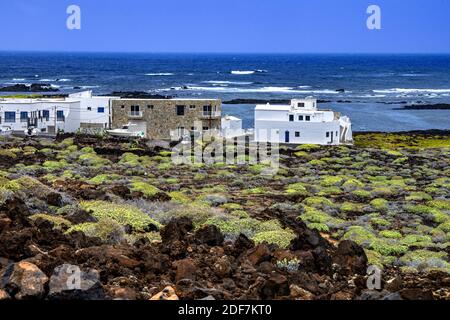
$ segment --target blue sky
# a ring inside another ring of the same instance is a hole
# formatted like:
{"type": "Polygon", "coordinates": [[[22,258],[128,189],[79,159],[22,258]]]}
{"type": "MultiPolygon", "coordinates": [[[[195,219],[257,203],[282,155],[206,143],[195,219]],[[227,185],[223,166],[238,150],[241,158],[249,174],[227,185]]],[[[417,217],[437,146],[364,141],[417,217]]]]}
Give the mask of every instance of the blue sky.
{"type": "Polygon", "coordinates": [[[152,52],[244,52],[305,53],[450,53],[450,1],[445,0],[233,0],[71,0],[0,0],[0,11],[2,15],[0,22],[0,50],[152,52]],[[80,5],[82,14],[82,30],[70,31],[66,28],[66,8],[72,4],[80,5]],[[366,10],[370,4],[380,5],[382,12],[382,30],[368,30],[366,26],[367,15],[366,10]]]}

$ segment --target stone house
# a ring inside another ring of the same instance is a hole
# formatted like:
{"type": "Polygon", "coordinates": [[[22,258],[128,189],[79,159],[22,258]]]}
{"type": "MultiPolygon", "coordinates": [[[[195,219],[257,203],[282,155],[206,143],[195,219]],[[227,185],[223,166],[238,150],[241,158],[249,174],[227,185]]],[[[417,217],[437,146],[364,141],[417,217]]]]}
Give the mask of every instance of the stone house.
{"type": "Polygon", "coordinates": [[[129,125],[140,128],[139,130],[145,132],[148,139],[167,139],[178,138],[190,132],[198,131],[209,132],[220,131],[221,127],[221,101],[217,99],[116,99],[112,101],[112,128],[119,128],[129,125]]]}

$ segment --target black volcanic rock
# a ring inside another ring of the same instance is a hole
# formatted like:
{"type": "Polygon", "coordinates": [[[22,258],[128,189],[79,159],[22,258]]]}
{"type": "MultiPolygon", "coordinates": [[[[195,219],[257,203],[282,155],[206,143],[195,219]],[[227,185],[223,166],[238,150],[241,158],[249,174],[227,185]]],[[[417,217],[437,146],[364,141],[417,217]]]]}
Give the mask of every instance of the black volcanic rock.
{"type": "Polygon", "coordinates": [[[172,96],[168,96],[156,94],[151,94],[146,92],[140,91],[115,91],[111,93],[103,96],[111,96],[124,98],[131,99],[169,99],[173,98],[172,96]]]}
{"type": "Polygon", "coordinates": [[[29,85],[21,84],[15,84],[15,85],[3,87],[0,88],[0,92],[56,92],[60,90],[58,89],[53,87],[49,84],[33,84],[29,85]]]}
{"type": "Polygon", "coordinates": [[[449,110],[450,108],[450,104],[443,103],[440,103],[436,104],[421,104],[407,105],[400,108],[396,108],[395,110],[449,110]]]}

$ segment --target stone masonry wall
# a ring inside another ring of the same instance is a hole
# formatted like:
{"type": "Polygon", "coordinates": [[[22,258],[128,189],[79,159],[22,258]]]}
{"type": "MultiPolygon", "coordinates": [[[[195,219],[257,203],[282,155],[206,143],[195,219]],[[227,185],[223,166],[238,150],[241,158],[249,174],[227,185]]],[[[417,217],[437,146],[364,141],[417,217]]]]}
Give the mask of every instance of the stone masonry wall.
{"type": "Polygon", "coordinates": [[[118,99],[112,101],[112,128],[120,128],[132,121],[145,121],[147,125],[147,138],[152,139],[171,139],[170,132],[180,127],[184,127],[187,130],[191,130],[195,122],[202,121],[202,127],[221,130],[221,101],[213,99],[198,100],[192,99],[169,99],[165,100],[161,99],[118,99]],[[219,112],[219,117],[203,117],[203,106],[212,106],[212,112],[219,112]],[[142,113],[142,117],[130,117],[131,106],[139,106],[139,109],[142,113]],[[177,106],[185,106],[185,115],[181,116],[177,115],[177,106]]]}

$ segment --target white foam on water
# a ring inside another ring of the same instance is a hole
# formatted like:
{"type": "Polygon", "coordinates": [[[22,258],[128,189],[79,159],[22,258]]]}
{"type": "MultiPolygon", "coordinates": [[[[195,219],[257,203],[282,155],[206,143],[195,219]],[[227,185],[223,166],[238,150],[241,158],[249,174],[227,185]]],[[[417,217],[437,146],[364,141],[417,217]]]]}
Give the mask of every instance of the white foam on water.
{"type": "Polygon", "coordinates": [[[151,76],[172,76],[175,74],[173,73],[148,73],[144,75],[151,76]]]}
{"type": "Polygon", "coordinates": [[[250,85],[254,83],[252,82],[234,81],[216,81],[212,80],[214,81],[203,81],[203,83],[216,84],[222,85],[226,84],[243,85],[250,85]]]}
{"type": "Polygon", "coordinates": [[[230,72],[232,73],[230,74],[239,75],[248,75],[253,74],[257,71],[245,71],[239,70],[235,70],[230,72]]]}
{"type": "Polygon", "coordinates": [[[404,93],[408,94],[413,93],[450,93],[450,89],[417,89],[397,88],[392,88],[392,89],[372,90],[375,93],[388,93],[386,94],[393,93],[391,94],[400,93],[404,93]]]}
{"type": "Polygon", "coordinates": [[[189,86],[184,87],[174,87],[162,89],[158,89],[155,91],[177,91],[181,90],[194,91],[217,92],[230,93],[285,93],[308,94],[338,94],[338,92],[331,90],[323,89],[325,90],[300,90],[290,87],[278,87],[272,86],[257,88],[248,88],[226,87],[219,87],[189,86]]]}

